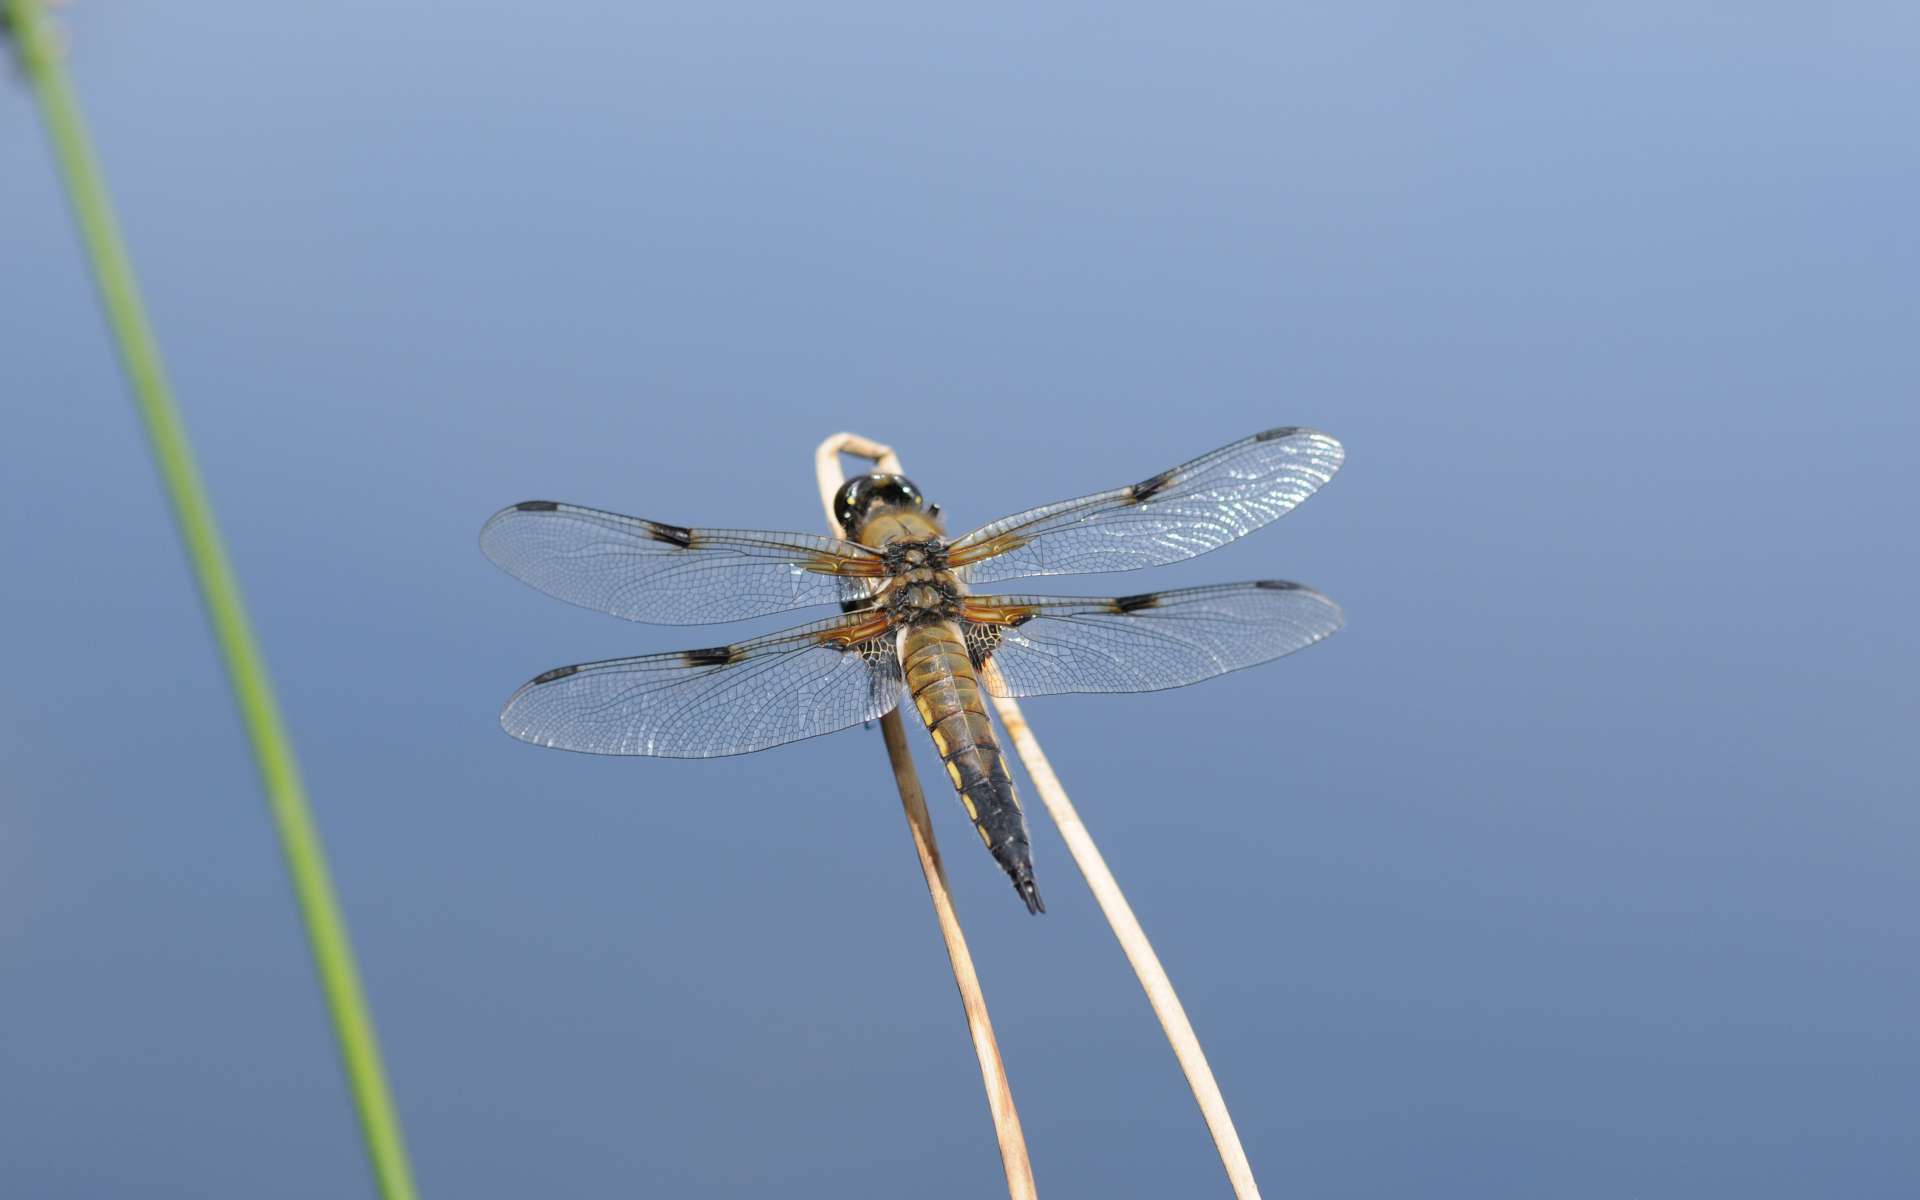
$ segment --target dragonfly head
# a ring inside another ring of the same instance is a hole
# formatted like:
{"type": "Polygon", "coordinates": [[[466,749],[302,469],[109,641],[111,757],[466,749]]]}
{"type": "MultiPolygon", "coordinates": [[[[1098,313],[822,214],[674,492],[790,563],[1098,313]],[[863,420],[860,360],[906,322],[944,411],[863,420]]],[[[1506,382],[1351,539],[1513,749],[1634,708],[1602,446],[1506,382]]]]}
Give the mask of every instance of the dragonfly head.
{"type": "Polygon", "coordinates": [[[924,506],[924,497],[916,485],[903,476],[891,474],[867,474],[850,478],[836,493],[834,504],[835,516],[844,530],[851,534],[856,533],[875,509],[905,509],[918,512],[924,506]]]}

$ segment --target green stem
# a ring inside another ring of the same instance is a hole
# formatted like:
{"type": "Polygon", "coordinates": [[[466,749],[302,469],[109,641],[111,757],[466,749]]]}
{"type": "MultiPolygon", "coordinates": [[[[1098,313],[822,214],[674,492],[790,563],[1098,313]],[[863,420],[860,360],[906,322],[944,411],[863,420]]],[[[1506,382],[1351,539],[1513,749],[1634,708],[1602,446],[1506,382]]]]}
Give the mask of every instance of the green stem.
{"type": "Polygon", "coordinates": [[[397,1118],[342,917],[284,724],[180,416],[169,391],[161,360],[61,56],[39,0],[4,0],[27,75],[33,83],[101,296],[215,634],[264,785],[330,1011],[378,1186],[386,1200],[411,1200],[416,1195],[397,1118]]]}

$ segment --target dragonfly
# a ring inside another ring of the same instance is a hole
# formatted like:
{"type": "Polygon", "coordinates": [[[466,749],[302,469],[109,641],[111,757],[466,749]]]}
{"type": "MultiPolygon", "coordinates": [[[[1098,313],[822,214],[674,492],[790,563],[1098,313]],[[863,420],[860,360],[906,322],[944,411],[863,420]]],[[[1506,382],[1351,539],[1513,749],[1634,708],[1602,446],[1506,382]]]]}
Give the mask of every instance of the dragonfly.
{"type": "Polygon", "coordinates": [[[1032,913],[1043,913],[1024,813],[987,712],[986,697],[1153,691],[1187,685],[1300,651],[1342,628],[1342,612],[1327,596],[1296,582],[1265,580],[1094,598],[979,593],[979,586],[1027,577],[1121,572],[1173,563],[1213,551],[1280,518],[1329,482],[1345,458],[1338,440],[1309,428],[1269,429],[1128,485],[1019,512],[952,539],[918,486],[898,474],[874,473],[848,478],[833,500],[841,536],[681,526],[541,499],[514,504],[489,518],[480,534],[483,552],[509,574],[557,599],[634,621],[668,625],[725,623],[816,606],[837,606],[840,612],[787,631],[715,646],[562,666],[539,674],[512,694],[499,718],[506,733],[536,745],[593,754],[709,758],[749,753],[877,720],[910,699],[976,832],[1032,913]]]}

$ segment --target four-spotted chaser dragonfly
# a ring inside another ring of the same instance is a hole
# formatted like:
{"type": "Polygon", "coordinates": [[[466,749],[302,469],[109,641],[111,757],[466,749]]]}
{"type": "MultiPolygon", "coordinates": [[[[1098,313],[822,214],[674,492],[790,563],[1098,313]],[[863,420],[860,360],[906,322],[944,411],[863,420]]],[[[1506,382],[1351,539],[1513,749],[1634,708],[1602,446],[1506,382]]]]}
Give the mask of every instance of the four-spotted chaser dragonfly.
{"type": "Polygon", "coordinates": [[[1205,553],[1280,518],[1330,480],[1345,455],[1335,439],[1301,427],[1265,431],[1128,486],[1020,512],[952,540],[916,485],[898,475],[870,474],[848,479],[834,501],[844,537],[677,526],[548,501],[526,501],[495,514],[481,531],[482,550],[505,571],[558,599],[636,621],[672,625],[728,622],[817,605],[838,604],[842,614],[776,634],[719,646],[560,667],[537,676],[511,696],[500,717],[506,732],[535,744],[589,753],[701,758],[746,753],[875,720],[910,696],[977,831],[1032,913],[1045,911],[1034,882],[1028,830],[981,692],[1018,697],[1066,693],[1150,691],[1180,686],[1289,654],[1335,633],[1343,619],[1333,601],[1297,583],[1261,581],[1098,598],[974,594],[977,585],[1028,576],[1116,572],[1171,563],[1205,553]]]}

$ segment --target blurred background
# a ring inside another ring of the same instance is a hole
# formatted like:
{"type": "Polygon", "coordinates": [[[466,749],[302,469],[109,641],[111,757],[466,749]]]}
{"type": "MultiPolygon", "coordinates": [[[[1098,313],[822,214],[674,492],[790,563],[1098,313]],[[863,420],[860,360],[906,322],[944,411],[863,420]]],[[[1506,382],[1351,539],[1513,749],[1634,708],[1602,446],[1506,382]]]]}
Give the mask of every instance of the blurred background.
{"type": "MultiPolygon", "coordinates": [[[[1309,582],[1345,605],[1348,629],[1296,658],[1178,693],[1034,700],[1027,711],[1179,985],[1269,1195],[1912,1196],[1920,1084],[1914,499],[1920,19],[1911,5],[1266,5],[867,6],[161,5],[85,0],[59,18],[174,379],[278,683],[342,891],[422,1187],[428,1195],[991,1196],[1003,1186],[975,1066],[876,732],[858,731],[713,763],[596,759],[522,746],[495,726],[507,693],[551,665],[720,641],[792,622],[657,630],[566,607],[498,573],[475,547],[490,512],[538,496],[686,523],[818,530],[811,448],[843,427],[891,442],[955,527],[1138,478],[1265,426],[1312,424],[1347,443],[1345,472],[1288,520],[1209,558],[1141,576],[1055,581],[1088,594],[1272,576],[1309,582]]],[[[370,1196],[358,1135],[261,794],[18,71],[0,89],[0,641],[0,1191],[10,1196],[370,1196]]],[[[1224,1195],[1205,1129],[1130,972],[1043,814],[1033,821],[1047,917],[1029,919],[932,771],[925,773],[1045,1195],[1224,1195]]]]}

